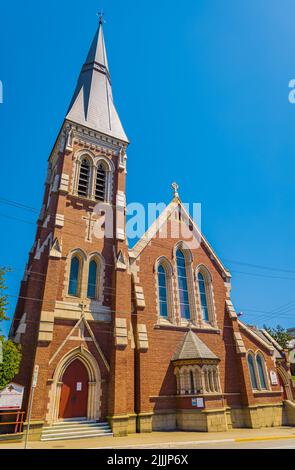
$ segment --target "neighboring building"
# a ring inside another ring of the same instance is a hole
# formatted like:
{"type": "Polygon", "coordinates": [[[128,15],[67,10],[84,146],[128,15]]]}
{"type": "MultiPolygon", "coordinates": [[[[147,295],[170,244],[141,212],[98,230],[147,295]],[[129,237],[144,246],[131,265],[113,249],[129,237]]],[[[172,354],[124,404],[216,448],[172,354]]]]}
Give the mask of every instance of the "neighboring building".
{"type": "MultiPolygon", "coordinates": [[[[292,391],[284,351],[266,332],[246,325],[238,317],[230,298],[231,276],[183,207],[174,184],[174,198],[159,218],[133,248],[129,250],[125,232],[125,191],[127,138],[113,103],[111,83],[101,22],[80,75],[74,96],[50,157],[43,206],[39,217],[35,242],[30,252],[21,287],[10,336],[22,345],[23,359],[17,382],[25,386],[24,410],[27,410],[30,386],[34,367],[39,366],[38,382],[33,399],[31,431],[38,437],[44,426],[49,427],[60,420],[85,418],[89,420],[108,421],[115,435],[156,430],[184,430],[221,431],[234,427],[256,427],[286,424],[288,417],[283,408],[285,398],[292,400],[292,391]],[[113,206],[119,216],[113,221],[114,235],[110,238],[97,238],[94,233],[103,216],[95,208],[97,203],[103,201],[105,214],[113,206]],[[175,226],[189,229],[200,242],[200,246],[188,247],[186,242],[171,235],[175,226]],[[161,228],[167,223],[167,238],[158,238],[157,222],[161,228]]],[[[145,175],[138,175],[139,182],[145,175]]]]}

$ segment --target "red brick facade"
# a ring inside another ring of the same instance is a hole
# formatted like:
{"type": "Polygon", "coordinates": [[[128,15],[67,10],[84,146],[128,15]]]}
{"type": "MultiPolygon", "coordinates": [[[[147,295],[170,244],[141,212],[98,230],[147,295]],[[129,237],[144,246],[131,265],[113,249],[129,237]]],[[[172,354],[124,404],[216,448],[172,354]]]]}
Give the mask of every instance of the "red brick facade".
{"type": "Polygon", "coordinates": [[[177,224],[192,224],[192,220],[178,214],[182,204],[176,194],[167,212],[168,236],[163,238],[147,233],[147,243],[140,242],[129,251],[124,226],[118,226],[118,217],[113,217],[113,238],[97,238],[89,223],[89,214],[96,220],[103,216],[92,213],[97,203],[93,197],[82,197],[77,190],[81,160],[86,155],[95,166],[101,159],[109,164],[107,206],[125,215],[124,200],[126,172],[125,150],[128,144],[126,140],[94,130],[66,118],[50,157],[43,206],[38,222],[35,243],[29,256],[10,335],[22,344],[23,358],[20,374],[15,380],[25,386],[24,410],[27,410],[33,367],[39,364],[39,375],[32,408],[32,420],[38,428],[58,420],[59,396],[64,371],[71,360],[79,359],[88,367],[92,393],[88,397],[88,417],[99,420],[109,420],[115,434],[122,435],[130,432],[157,429],[181,429],[220,430],[238,426],[256,426],[281,424],[286,421],[283,409],[284,400],[293,398],[284,351],[262,333],[243,325],[239,320],[230,301],[230,275],[203,237],[198,248],[186,249],[181,238],[171,238],[171,220],[178,220],[177,224]],[[181,368],[197,365],[201,369],[212,364],[217,367],[219,383],[214,390],[187,390],[186,371],[182,377],[181,368]],[[190,330],[218,358],[214,361],[197,358],[172,361],[173,354],[190,330]],[[180,242],[179,248],[185,251],[191,320],[181,319],[176,259],[176,245],[180,242]],[[168,319],[160,317],[157,265],[160,257],[170,267],[169,310],[174,313],[168,319]],[[248,351],[260,352],[265,363],[264,370],[266,386],[253,391],[247,361],[248,351]],[[93,254],[101,259],[97,299],[87,299],[88,270],[93,254]],[[210,312],[210,321],[202,320],[198,279],[199,269],[209,274],[206,286],[210,312]],[[68,294],[71,259],[76,252],[80,258],[79,293],[75,296],[68,294]],[[196,408],[194,398],[202,398],[204,407],[196,408]],[[278,384],[271,383],[270,372],[278,377],[278,384]],[[180,385],[177,387],[176,370],[180,370],[180,385]]]}

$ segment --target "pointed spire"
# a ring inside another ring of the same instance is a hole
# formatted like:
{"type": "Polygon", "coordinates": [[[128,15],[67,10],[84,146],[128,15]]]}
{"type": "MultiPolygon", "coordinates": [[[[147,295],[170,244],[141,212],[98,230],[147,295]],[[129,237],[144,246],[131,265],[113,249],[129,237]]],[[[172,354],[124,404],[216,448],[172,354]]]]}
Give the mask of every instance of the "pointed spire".
{"type": "Polygon", "coordinates": [[[105,44],[103,30],[103,25],[102,14],[99,15],[99,25],[93,40],[87,56],[86,61],[81,70],[76,89],[68,110],[66,118],[69,120],[105,134],[119,139],[128,143],[128,139],[125,133],[113,102],[112,90],[105,44]]]}
{"type": "Polygon", "coordinates": [[[101,65],[108,70],[108,66],[107,57],[104,38],[103,29],[103,20],[102,13],[99,13],[99,26],[97,30],[93,40],[86,60],[86,64],[96,63],[101,65]]]}

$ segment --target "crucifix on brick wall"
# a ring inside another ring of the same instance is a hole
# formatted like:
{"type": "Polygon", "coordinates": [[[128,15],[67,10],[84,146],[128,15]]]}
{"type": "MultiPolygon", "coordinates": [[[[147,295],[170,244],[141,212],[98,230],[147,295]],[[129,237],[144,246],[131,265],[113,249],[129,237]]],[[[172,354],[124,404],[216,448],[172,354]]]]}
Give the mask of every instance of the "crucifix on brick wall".
{"type": "Polygon", "coordinates": [[[79,306],[81,309],[81,316],[84,316],[85,314],[85,309],[87,306],[87,302],[83,299],[79,305],[79,306]]]}
{"type": "Polygon", "coordinates": [[[93,212],[88,212],[87,215],[88,213],[87,217],[82,217],[86,222],[86,241],[91,242],[92,242],[92,234],[94,225],[97,219],[93,217],[93,212]]]}

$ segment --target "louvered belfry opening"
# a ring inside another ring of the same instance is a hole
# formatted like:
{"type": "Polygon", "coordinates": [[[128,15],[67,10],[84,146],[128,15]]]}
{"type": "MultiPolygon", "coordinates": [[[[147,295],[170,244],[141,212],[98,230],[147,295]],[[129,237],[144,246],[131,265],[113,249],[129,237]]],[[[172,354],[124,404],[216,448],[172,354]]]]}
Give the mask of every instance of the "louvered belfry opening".
{"type": "Polygon", "coordinates": [[[81,164],[79,179],[78,190],[78,195],[80,196],[87,197],[89,188],[89,187],[90,165],[87,159],[84,159],[81,164]]]}
{"type": "Polygon", "coordinates": [[[105,200],[106,184],[106,171],[103,165],[104,164],[99,164],[97,168],[96,180],[95,195],[95,199],[98,200],[103,201],[105,200]]]}

